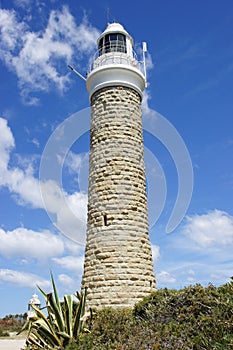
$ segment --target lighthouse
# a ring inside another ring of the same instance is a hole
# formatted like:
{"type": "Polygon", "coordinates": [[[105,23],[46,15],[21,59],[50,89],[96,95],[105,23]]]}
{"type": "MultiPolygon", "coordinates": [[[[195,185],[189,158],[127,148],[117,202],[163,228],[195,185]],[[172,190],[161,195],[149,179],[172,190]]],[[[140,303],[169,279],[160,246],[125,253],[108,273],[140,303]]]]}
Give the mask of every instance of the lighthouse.
{"type": "Polygon", "coordinates": [[[142,130],[142,112],[141,108],[142,96],[146,83],[145,69],[143,62],[139,62],[133,49],[134,43],[133,39],[120,23],[110,23],[97,40],[98,49],[87,75],[86,84],[90,96],[91,112],[90,143],[88,205],[87,230],[84,270],[82,281],[82,289],[87,288],[87,303],[88,307],[100,308],[105,307],[131,307],[136,303],[155,289],[155,277],[152,258],[152,251],[148,231],[148,212],[144,158],[144,148],[142,130]]]}
{"type": "Polygon", "coordinates": [[[41,303],[39,299],[37,294],[33,294],[31,299],[30,300],[28,304],[27,319],[31,319],[30,318],[35,316],[36,314],[33,308],[33,306],[37,306],[35,307],[39,308],[41,307],[41,303]]]}

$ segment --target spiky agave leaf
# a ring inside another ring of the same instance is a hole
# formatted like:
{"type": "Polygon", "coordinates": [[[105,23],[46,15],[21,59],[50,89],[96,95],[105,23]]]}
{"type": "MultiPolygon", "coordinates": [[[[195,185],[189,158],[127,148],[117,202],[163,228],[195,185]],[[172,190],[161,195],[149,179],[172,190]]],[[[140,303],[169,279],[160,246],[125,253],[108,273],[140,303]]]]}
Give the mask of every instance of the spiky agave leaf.
{"type": "Polygon", "coordinates": [[[65,330],[65,326],[64,319],[62,311],[61,303],[60,302],[56,287],[52,272],[51,273],[51,277],[53,288],[54,294],[54,298],[52,293],[46,293],[38,286],[37,286],[40,291],[43,295],[46,301],[46,305],[49,317],[52,321],[56,322],[59,331],[62,332],[65,330]]]}
{"type": "Polygon", "coordinates": [[[38,324],[41,328],[41,332],[42,331],[48,335],[49,339],[56,345],[61,345],[59,339],[59,338],[56,334],[56,329],[53,322],[51,323],[50,321],[43,313],[39,308],[34,305],[32,305],[32,306],[35,311],[37,319],[35,319],[32,321],[31,328],[37,327],[38,324]]]}
{"type": "Polygon", "coordinates": [[[48,294],[51,294],[49,293],[44,292],[42,288],[38,285],[37,286],[37,287],[42,294],[45,299],[46,304],[45,308],[47,309],[48,313],[48,315],[50,322],[53,322],[55,318],[56,317],[52,314],[52,310],[50,305],[48,301],[48,294]]]}
{"type": "Polygon", "coordinates": [[[76,296],[79,300],[78,306],[76,310],[75,317],[74,315],[73,332],[74,338],[78,339],[77,338],[82,330],[83,330],[84,322],[82,319],[84,315],[85,311],[86,293],[86,288],[83,293],[79,294],[81,293],[76,292],[76,296]]]}
{"type": "MultiPolygon", "coordinates": [[[[53,288],[55,298],[57,306],[61,315],[62,315],[62,309],[61,305],[57,291],[55,283],[52,272],[51,273],[51,277],[53,288]]],[[[63,322],[64,324],[64,319],[63,322]]]]}
{"type": "Polygon", "coordinates": [[[65,331],[65,324],[64,320],[63,311],[60,304],[60,300],[58,305],[56,300],[53,296],[51,292],[47,295],[48,305],[47,309],[50,316],[54,321],[57,326],[58,330],[58,331],[62,332],[65,331]]]}
{"type": "Polygon", "coordinates": [[[53,331],[52,333],[50,328],[45,321],[35,316],[29,319],[27,323],[27,327],[23,327],[19,333],[20,333],[28,327],[28,335],[26,341],[30,344],[35,345],[40,348],[43,349],[55,349],[56,344],[58,344],[58,340],[59,342],[59,347],[61,346],[62,342],[60,342],[59,339],[53,331]]]}
{"type": "Polygon", "coordinates": [[[73,299],[71,295],[65,295],[64,298],[64,313],[66,329],[67,334],[71,337],[73,337],[73,299]]]}
{"type": "Polygon", "coordinates": [[[51,327],[49,326],[47,322],[44,321],[44,319],[38,319],[38,320],[34,322],[32,326],[31,333],[34,333],[34,329],[50,346],[54,347],[59,346],[60,348],[63,344],[63,340],[59,337],[57,335],[54,331],[51,331],[51,327]]]}
{"type": "Polygon", "coordinates": [[[27,343],[38,346],[39,348],[44,349],[54,349],[54,346],[50,346],[48,343],[40,333],[39,334],[35,328],[34,327],[28,338],[27,339],[27,343]]]}
{"type": "Polygon", "coordinates": [[[20,330],[20,331],[17,332],[17,335],[21,334],[21,333],[27,329],[28,329],[30,322],[28,319],[23,326],[20,330]]]}
{"type": "Polygon", "coordinates": [[[85,320],[84,313],[85,315],[86,290],[79,295],[78,291],[75,295],[79,302],[74,301],[72,295],[64,295],[64,302],[60,302],[52,273],[51,276],[53,287],[53,293],[45,293],[38,285],[38,288],[46,300],[46,307],[48,314],[47,318],[41,310],[33,304],[32,306],[35,312],[35,316],[31,317],[23,329],[29,328],[28,333],[27,342],[33,346],[36,346],[42,349],[54,350],[55,349],[60,349],[67,345],[72,340],[78,340],[80,333],[87,330],[84,328],[85,320]]]}

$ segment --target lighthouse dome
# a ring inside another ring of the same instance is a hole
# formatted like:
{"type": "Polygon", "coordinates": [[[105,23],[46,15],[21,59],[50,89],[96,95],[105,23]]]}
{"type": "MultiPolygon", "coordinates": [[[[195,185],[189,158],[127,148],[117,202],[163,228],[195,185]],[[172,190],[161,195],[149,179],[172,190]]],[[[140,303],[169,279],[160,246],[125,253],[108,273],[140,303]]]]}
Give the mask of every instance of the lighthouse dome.
{"type": "Polygon", "coordinates": [[[39,299],[37,294],[33,294],[32,297],[29,302],[30,305],[40,305],[41,303],[39,299]]]}
{"type": "Polygon", "coordinates": [[[122,25],[121,24],[117,22],[112,22],[114,23],[109,23],[107,27],[102,34],[103,35],[107,34],[105,33],[114,32],[120,32],[124,34],[129,35],[122,25]]]}

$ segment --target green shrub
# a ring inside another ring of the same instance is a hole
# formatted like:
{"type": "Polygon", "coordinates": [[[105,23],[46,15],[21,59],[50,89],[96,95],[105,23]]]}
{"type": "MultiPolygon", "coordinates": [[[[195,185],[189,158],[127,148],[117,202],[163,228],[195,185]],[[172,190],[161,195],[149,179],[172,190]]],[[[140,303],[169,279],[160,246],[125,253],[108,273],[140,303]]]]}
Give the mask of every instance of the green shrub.
{"type": "Polygon", "coordinates": [[[233,281],[220,287],[216,287],[211,285],[205,288],[198,284],[194,286],[190,286],[179,291],[175,290],[163,289],[156,291],[136,305],[133,310],[125,309],[106,309],[96,312],[89,326],[91,334],[81,334],[78,345],[74,343],[69,345],[66,350],[138,350],[168,349],[177,350],[224,350],[233,349],[233,281]]]}
{"type": "MultiPolygon", "coordinates": [[[[77,337],[71,337],[67,332],[64,322],[65,332],[56,329],[55,314],[66,320],[65,314],[72,316],[67,306],[71,306],[71,299],[64,299],[64,303],[59,304],[56,288],[54,283],[54,299],[51,299],[51,294],[44,293],[52,318],[44,322],[52,322],[53,329],[57,336],[65,337],[67,342],[63,341],[59,349],[72,350],[161,350],[169,349],[176,350],[233,350],[233,279],[230,283],[217,287],[210,285],[205,288],[199,284],[178,290],[160,289],[142,300],[132,309],[115,309],[107,308],[96,312],[86,321],[86,325],[90,332],[86,334],[82,324],[77,337]]],[[[34,321],[38,322],[38,318],[42,314],[36,308],[37,316],[34,321]]],[[[75,315],[78,305],[74,304],[73,310],[75,315]]],[[[34,349],[31,345],[28,349],[34,349]]]]}

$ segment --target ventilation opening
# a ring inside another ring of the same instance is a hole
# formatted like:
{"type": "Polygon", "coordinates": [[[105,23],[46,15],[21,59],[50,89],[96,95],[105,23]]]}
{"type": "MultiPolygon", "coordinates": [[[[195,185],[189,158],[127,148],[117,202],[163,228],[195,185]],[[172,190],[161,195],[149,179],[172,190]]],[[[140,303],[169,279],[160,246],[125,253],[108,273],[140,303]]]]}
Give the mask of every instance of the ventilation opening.
{"type": "Polygon", "coordinates": [[[107,216],[105,213],[103,216],[103,225],[106,226],[107,226],[107,216]]]}

